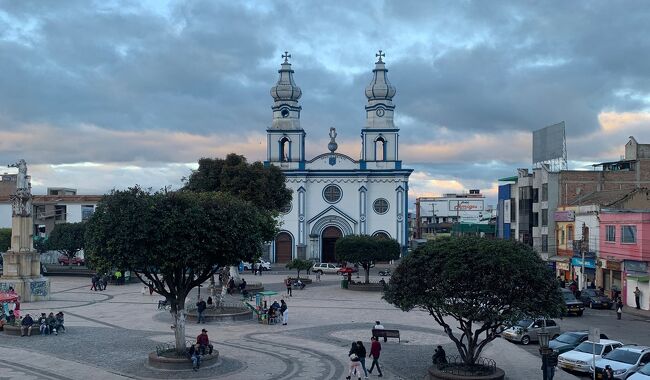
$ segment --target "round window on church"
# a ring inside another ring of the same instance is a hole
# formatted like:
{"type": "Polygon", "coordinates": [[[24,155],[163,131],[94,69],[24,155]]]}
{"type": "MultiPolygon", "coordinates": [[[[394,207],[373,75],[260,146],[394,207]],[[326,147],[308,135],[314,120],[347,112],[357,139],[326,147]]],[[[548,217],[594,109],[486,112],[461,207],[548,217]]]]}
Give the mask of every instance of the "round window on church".
{"type": "Polygon", "coordinates": [[[374,211],[378,214],[384,214],[388,211],[389,207],[389,202],[385,199],[378,199],[374,201],[373,206],[374,211]]]}
{"type": "Polygon", "coordinates": [[[292,209],[292,202],[290,202],[284,206],[280,208],[281,213],[288,214],[292,209]]]}
{"type": "Polygon", "coordinates": [[[336,185],[329,185],[324,188],[323,193],[323,198],[329,203],[334,203],[338,202],[341,198],[342,197],[342,193],[341,188],[336,185]]]}

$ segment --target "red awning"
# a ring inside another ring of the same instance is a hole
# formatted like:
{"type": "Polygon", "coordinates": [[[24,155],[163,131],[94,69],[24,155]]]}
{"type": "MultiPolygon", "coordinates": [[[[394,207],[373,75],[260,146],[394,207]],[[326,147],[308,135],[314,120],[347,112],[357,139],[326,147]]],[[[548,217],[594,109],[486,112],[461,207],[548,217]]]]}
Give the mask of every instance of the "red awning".
{"type": "Polygon", "coordinates": [[[0,293],[0,303],[15,302],[18,300],[18,295],[14,293],[0,293]]]}

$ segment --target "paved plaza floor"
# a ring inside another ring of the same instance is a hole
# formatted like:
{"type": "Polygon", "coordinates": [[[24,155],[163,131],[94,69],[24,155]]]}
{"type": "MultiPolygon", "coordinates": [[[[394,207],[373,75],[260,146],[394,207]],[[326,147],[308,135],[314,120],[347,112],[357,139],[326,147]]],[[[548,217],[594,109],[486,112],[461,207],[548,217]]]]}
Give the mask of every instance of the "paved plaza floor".
{"type": "MultiPolygon", "coordinates": [[[[52,277],[52,300],[22,305],[22,313],[32,313],[65,311],[67,332],[56,336],[17,337],[0,333],[0,379],[125,379],[217,378],[230,380],[281,379],[344,379],[347,374],[347,353],[352,340],[363,340],[369,350],[370,330],[377,319],[387,328],[401,330],[401,343],[394,339],[382,344],[381,363],[385,379],[424,379],[435,345],[442,344],[450,355],[456,350],[442,331],[426,313],[418,311],[405,313],[382,301],[378,293],[357,292],[340,289],[338,276],[323,274],[321,283],[310,285],[304,290],[294,290],[292,298],[284,296],[289,308],[289,325],[262,325],[253,321],[198,324],[188,323],[187,340],[194,340],[202,328],[206,328],[212,342],[220,352],[219,364],[211,368],[201,368],[198,372],[186,371],[171,372],[147,367],[145,357],[161,342],[174,342],[170,313],[157,310],[158,296],[142,295],[140,284],[113,286],[102,292],[90,291],[89,278],[52,277]]],[[[506,372],[508,379],[541,379],[540,358],[518,345],[497,339],[485,349],[483,356],[494,359],[506,372]]],[[[262,281],[267,289],[282,291],[283,275],[278,274],[259,277],[245,276],[249,283],[262,281]]],[[[563,380],[574,377],[559,371],[555,379],[563,380]]]]}

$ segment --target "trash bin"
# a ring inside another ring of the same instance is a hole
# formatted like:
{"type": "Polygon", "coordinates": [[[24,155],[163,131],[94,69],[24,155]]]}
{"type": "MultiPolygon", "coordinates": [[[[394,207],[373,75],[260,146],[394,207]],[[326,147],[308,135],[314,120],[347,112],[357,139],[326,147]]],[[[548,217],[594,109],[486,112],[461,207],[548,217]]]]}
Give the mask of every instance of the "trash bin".
{"type": "Polygon", "coordinates": [[[348,281],[347,279],[343,279],[342,281],[341,279],[341,288],[346,289],[348,288],[348,281]]]}

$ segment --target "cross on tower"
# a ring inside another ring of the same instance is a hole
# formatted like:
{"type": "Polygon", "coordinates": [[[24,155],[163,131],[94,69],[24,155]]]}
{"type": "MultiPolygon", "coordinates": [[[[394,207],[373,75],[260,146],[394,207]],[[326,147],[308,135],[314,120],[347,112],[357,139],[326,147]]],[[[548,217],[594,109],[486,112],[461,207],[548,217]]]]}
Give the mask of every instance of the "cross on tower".
{"type": "Polygon", "coordinates": [[[284,58],[284,63],[289,63],[288,59],[292,57],[291,56],[286,50],[283,55],[280,57],[284,58]]]}
{"type": "Polygon", "coordinates": [[[378,56],[378,63],[382,63],[383,61],[382,62],[382,57],[385,57],[385,54],[381,52],[383,51],[381,50],[380,49],[376,55],[377,58],[378,56]]]}

